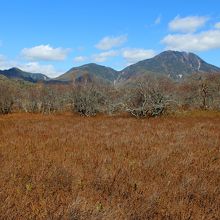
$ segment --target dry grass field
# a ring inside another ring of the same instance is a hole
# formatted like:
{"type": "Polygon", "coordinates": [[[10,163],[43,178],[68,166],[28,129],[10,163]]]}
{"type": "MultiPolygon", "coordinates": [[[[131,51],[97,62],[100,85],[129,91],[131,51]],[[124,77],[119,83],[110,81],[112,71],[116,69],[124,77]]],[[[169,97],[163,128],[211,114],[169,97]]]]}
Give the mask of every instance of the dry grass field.
{"type": "Polygon", "coordinates": [[[0,117],[0,219],[69,219],[73,220],[90,219],[127,219],[131,220],[152,219],[196,219],[201,220],[220,219],[220,113],[197,113],[178,116],[170,116],[159,118],[138,120],[124,116],[116,117],[99,116],[94,118],[86,118],[69,114],[58,115],[22,114],[14,114],[0,117]]]}

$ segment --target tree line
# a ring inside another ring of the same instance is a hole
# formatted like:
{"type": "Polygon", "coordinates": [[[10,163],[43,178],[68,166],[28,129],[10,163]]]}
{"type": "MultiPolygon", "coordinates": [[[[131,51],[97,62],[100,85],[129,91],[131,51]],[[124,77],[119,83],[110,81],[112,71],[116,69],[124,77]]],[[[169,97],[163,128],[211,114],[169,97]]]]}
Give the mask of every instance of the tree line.
{"type": "Polygon", "coordinates": [[[176,81],[164,76],[147,76],[118,85],[114,85],[101,83],[88,82],[72,83],[68,85],[46,85],[42,83],[34,84],[21,81],[13,81],[0,78],[0,114],[8,114],[14,112],[24,112],[49,114],[57,112],[73,111],[85,116],[94,116],[98,114],[107,114],[112,115],[126,112],[133,116],[138,118],[145,117],[153,117],[181,110],[191,110],[195,109],[212,110],[220,110],[220,74],[209,74],[197,75],[195,74],[180,81],[176,81]]]}

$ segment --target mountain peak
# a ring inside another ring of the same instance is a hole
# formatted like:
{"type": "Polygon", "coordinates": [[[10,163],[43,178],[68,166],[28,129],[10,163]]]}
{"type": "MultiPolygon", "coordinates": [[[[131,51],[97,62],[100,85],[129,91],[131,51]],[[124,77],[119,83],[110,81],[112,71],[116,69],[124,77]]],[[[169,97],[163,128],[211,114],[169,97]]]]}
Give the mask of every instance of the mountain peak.
{"type": "Polygon", "coordinates": [[[173,57],[177,56],[182,57],[180,56],[185,57],[194,57],[192,56],[199,58],[197,55],[191,52],[181,51],[167,50],[168,51],[164,51],[157,55],[156,57],[157,57],[173,56],[173,57]]]}
{"type": "Polygon", "coordinates": [[[16,67],[12,67],[14,68],[11,68],[7,70],[3,70],[1,71],[0,69],[0,74],[6,76],[8,78],[12,79],[16,79],[28,81],[33,82],[44,81],[49,79],[46,75],[39,73],[31,73],[23,71],[20,69],[16,67]]]}
{"type": "MultiPolygon", "coordinates": [[[[197,55],[191,52],[179,51],[168,50],[161,53],[150,59],[147,59],[127,67],[121,71],[117,71],[109,67],[108,67],[94,63],[89,63],[78,67],[74,67],[62,75],[56,78],[51,80],[50,82],[63,82],[67,83],[73,81],[78,82],[82,82],[87,81],[87,82],[99,80],[109,82],[114,82],[121,81],[142,76],[147,74],[160,75],[164,75],[176,79],[182,78],[182,77],[196,73],[220,73],[220,68],[213,65],[207,63],[197,55]]],[[[36,74],[25,72],[18,68],[14,67],[4,71],[0,71],[0,74],[10,78],[22,79],[33,82],[44,81],[48,81],[49,78],[42,74],[36,74]]]]}
{"type": "Polygon", "coordinates": [[[77,81],[85,76],[86,76],[91,79],[93,79],[97,78],[109,81],[113,81],[117,79],[119,72],[109,67],[108,67],[93,63],[89,63],[78,67],[74,67],[62,75],[57,78],[56,79],[56,80],[67,81],[77,81]]]}
{"type": "Polygon", "coordinates": [[[173,78],[179,78],[181,75],[181,78],[186,75],[190,75],[194,73],[220,73],[220,68],[214,66],[207,63],[194,53],[188,52],[184,52],[168,50],[163,52],[152,58],[138,62],[138,63],[128,67],[123,70],[123,77],[127,79],[131,77],[146,74],[155,74],[166,75],[173,78]]]}
{"type": "Polygon", "coordinates": [[[8,69],[8,71],[17,71],[22,72],[22,70],[16,67],[11,67],[13,68],[8,69]]]}

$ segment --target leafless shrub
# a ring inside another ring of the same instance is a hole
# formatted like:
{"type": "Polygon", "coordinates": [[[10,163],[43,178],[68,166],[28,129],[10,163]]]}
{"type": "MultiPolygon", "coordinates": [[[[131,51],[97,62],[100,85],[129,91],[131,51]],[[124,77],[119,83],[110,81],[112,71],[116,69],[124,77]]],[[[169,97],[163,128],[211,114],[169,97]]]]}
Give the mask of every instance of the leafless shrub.
{"type": "Polygon", "coordinates": [[[136,88],[132,89],[130,91],[126,105],[126,111],[130,113],[134,116],[138,118],[145,117],[155,117],[164,114],[171,100],[168,100],[168,97],[164,94],[157,81],[152,81],[152,79],[147,80],[149,81],[142,81],[138,83],[136,88]]]}
{"type": "Polygon", "coordinates": [[[93,116],[97,114],[98,113],[103,112],[103,108],[105,105],[105,97],[101,91],[94,85],[77,85],[79,86],[75,86],[73,92],[73,111],[76,112],[80,113],[81,115],[88,116],[93,116]]]}
{"type": "Polygon", "coordinates": [[[40,107],[41,105],[40,111],[43,113],[49,113],[47,114],[53,113],[61,109],[62,101],[62,99],[60,99],[60,95],[55,90],[51,88],[43,87],[40,93],[40,107]]]}
{"type": "Polygon", "coordinates": [[[40,108],[39,103],[40,95],[39,90],[35,87],[30,87],[30,88],[26,90],[26,94],[25,91],[23,92],[25,93],[23,102],[22,101],[22,106],[25,112],[29,112],[34,113],[40,112],[40,108]]]}
{"type": "Polygon", "coordinates": [[[12,108],[14,101],[13,87],[10,85],[4,82],[1,82],[0,80],[0,114],[7,114],[11,112],[12,110],[12,108]]]}
{"type": "Polygon", "coordinates": [[[177,91],[175,92],[178,94],[178,98],[180,102],[181,102],[183,106],[188,106],[188,108],[197,109],[201,109],[205,110],[212,109],[220,109],[219,103],[220,99],[220,76],[217,74],[208,74],[198,75],[195,74],[185,79],[183,82],[179,83],[179,86],[177,91]]]}
{"type": "Polygon", "coordinates": [[[203,74],[194,74],[179,81],[175,81],[167,77],[161,76],[151,76],[147,75],[137,79],[132,79],[128,82],[125,82],[114,86],[109,83],[101,82],[93,82],[88,80],[77,82],[73,85],[48,85],[41,83],[34,84],[4,79],[0,81],[1,85],[0,92],[0,113],[5,114],[10,113],[13,106],[13,111],[49,114],[52,113],[72,110],[86,116],[93,116],[99,113],[111,115],[127,112],[138,118],[143,117],[154,117],[162,115],[165,113],[172,113],[178,110],[192,110],[196,109],[209,110],[220,110],[220,74],[203,74]]]}

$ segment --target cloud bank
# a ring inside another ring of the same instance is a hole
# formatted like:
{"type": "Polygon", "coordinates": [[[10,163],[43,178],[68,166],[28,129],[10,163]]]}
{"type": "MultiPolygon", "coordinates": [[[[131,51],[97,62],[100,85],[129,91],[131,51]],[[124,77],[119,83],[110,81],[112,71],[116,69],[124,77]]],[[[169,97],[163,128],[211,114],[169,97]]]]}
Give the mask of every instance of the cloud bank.
{"type": "Polygon", "coordinates": [[[122,53],[123,59],[124,57],[128,64],[128,65],[133,64],[137,62],[142,60],[151,58],[155,56],[156,54],[157,53],[153,50],[149,49],[149,50],[138,48],[131,48],[129,49],[124,49],[122,53]]]}
{"type": "Polygon", "coordinates": [[[173,31],[177,31],[177,33],[173,34],[169,34],[162,39],[161,43],[165,45],[165,49],[174,50],[195,52],[208,51],[208,50],[220,48],[220,22],[216,23],[212,28],[208,30],[204,28],[203,29],[202,31],[198,29],[204,26],[209,19],[208,17],[204,16],[189,16],[181,18],[182,17],[177,16],[168,24],[169,28],[169,30],[173,31]]]}
{"type": "Polygon", "coordinates": [[[198,29],[199,28],[205,25],[205,24],[208,20],[208,18],[204,16],[189,16],[181,18],[182,17],[177,16],[168,24],[169,28],[171,31],[187,33],[191,33],[197,31],[198,29]]]}
{"type": "Polygon", "coordinates": [[[30,48],[25,48],[21,51],[21,55],[28,60],[33,61],[60,61],[65,60],[70,51],[70,49],[61,48],[54,48],[49,45],[40,45],[30,48]]]}
{"type": "Polygon", "coordinates": [[[110,36],[107,36],[102,39],[101,40],[101,41],[96,44],[95,47],[100,50],[109,50],[113,48],[118,47],[124,44],[127,40],[127,35],[122,35],[120,36],[114,37],[110,36]]]}

